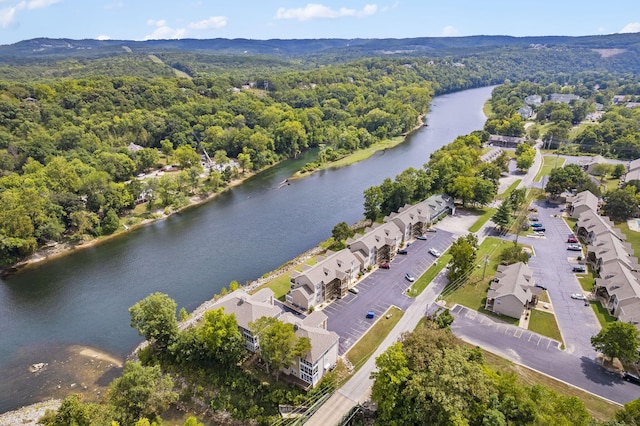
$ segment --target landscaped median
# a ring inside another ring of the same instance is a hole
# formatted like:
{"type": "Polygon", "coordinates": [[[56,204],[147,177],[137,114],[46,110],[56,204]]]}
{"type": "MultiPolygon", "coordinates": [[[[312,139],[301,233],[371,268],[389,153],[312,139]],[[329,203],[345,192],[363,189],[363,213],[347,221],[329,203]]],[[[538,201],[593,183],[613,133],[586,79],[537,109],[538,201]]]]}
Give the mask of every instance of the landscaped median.
{"type": "Polygon", "coordinates": [[[409,289],[407,295],[411,297],[416,297],[421,294],[424,290],[446,266],[451,259],[451,255],[446,252],[443,254],[428,268],[426,272],[415,281],[409,289]]]}
{"type": "Polygon", "coordinates": [[[404,311],[392,305],[384,314],[380,316],[378,320],[349,350],[345,355],[356,371],[363,365],[376,350],[395,326],[403,315],[404,311]]]}

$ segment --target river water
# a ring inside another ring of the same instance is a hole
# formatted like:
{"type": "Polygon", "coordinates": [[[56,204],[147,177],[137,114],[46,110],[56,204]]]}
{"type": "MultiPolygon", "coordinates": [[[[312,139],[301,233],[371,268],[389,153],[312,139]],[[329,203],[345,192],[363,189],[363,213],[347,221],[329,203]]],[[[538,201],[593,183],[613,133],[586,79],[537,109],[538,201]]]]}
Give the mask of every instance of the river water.
{"type": "Polygon", "coordinates": [[[49,386],[57,380],[64,385],[64,377],[42,373],[41,380],[28,370],[31,364],[40,363],[60,367],[69,347],[91,347],[121,358],[131,351],[141,340],[136,331],[129,327],[128,307],[154,292],[164,292],[189,312],[236,279],[241,284],[255,279],[330,237],[333,226],[340,222],[355,223],[363,217],[363,190],[410,167],[420,168],[427,162],[431,153],[459,136],[482,128],[485,120],[481,106],[489,98],[492,86],[436,97],[427,118],[428,127],[422,127],[399,146],[376,154],[365,161],[343,168],[327,170],[282,184],[309,158],[287,161],[252,178],[207,203],[104,243],[0,279],[0,413],[37,401],[51,393],[49,386]]]}

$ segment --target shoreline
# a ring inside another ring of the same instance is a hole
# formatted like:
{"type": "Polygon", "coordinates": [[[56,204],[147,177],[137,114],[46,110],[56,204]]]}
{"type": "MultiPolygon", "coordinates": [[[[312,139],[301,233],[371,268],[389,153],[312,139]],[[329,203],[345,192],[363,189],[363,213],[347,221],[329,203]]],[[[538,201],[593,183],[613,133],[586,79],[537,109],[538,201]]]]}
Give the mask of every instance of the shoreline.
{"type": "MultiPolygon", "coordinates": [[[[142,227],[170,217],[185,210],[202,205],[213,199],[218,195],[241,184],[248,179],[277,164],[276,164],[248,174],[232,181],[222,191],[212,193],[205,197],[194,196],[189,198],[190,202],[186,205],[171,211],[168,215],[162,212],[160,216],[152,219],[145,219],[135,225],[129,226],[123,224],[121,229],[110,235],[76,243],[57,243],[50,247],[44,247],[37,250],[27,258],[15,264],[5,268],[0,268],[0,278],[15,274],[27,269],[41,265],[81,250],[93,247],[116,238],[121,237],[142,227]]],[[[427,112],[419,116],[419,124],[407,133],[403,134],[400,140],[396,143],[374,150],[368,155],[354,162],[355,163],[371,157],[374,153],[388,149],[404,143],[407,138],[426,124],[427,112]]],[[[304,178],[317,172],[334,167],[342,167],[353,163],[338,166],[334,165],[340,161],[359,152],[357,151],[347,156],[307,173],[301,174],[299,170],[291,175],[288,180],[304,178]]]]}

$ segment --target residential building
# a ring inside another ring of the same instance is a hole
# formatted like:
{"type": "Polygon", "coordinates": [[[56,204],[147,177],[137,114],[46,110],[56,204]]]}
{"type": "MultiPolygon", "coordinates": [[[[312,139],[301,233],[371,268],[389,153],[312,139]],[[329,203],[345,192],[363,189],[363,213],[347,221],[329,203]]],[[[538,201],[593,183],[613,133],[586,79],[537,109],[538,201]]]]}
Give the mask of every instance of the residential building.
{"type": "Polygon", "coordinates": [[[246,348],[252,352],[256,352],[259,348],[259,342],[258,337],[251,332],[249,324],[264,316],[278,318],[282,313],[282,309],[274,304],[274,294],[272,290],[268,288],[264,288],[252,295],[241,289],[237,290],[226,295],[221,298],[214,303],[211,309],[215,309],[224,308],[225,314],[234,314],[240,331],[245,339],[246,348]]]}
{"type": "Polygon", "coordinates": [[[431,213],[431,209],[425,201],[412,205],[406,205],[397,212],[392,213],[383,220],[386,223],[391,222],[395,223],[403,234],[403,241],[407,241],[415,237],[424,233],[431,222],[430,213],[431,213]]]}
{"type": "Polygon", "coordinates": [[[609,312],[620,320],[638,325],[640,318],[640,273],[630,270],[621,262],[612,262],[606,265],[606,270],[601,271],[601,277],[595,279],[594,293],[603,300],[603,306],[607,308],[609,312]]]}
{"type": "Polygon", "coordinates": [[[640,270],[637,258],[632,256],[633,250],[630,244],[621,240],[612,233],[605,232],[599,235],[587,248],[587,254],[586,259],[592,266],[595,271],[599,272],[607,265],[613,262],[617,264],[624,265],[627,269],[636,271],[640,270]]]}
{"type": "Polygon", "coordinates": [[[324,375],[335,367],[338,358],[339,340],[338,334],[332,331],[327,330],[327,316],[320,311],[314,311],[310,315],[303,319],[290,313],[283,314],[280,318],[282,322],[293,324],[296,336],[308,338],[311,344],[311,351],[302,357],[297,357],[289,368],[283,369],[285,374],[292,375],[300,379],[313,388],[321,379],[324,375]]]}
{"type": "Polygon", "coordinates": [[[622,241],[626,240],[626,238],[618,229],[614,227],[612,222],[606,217],[598,215],[597,213],[591,210],[585,210],[580,215],[574,229],[577,236],[588,244],[592,244],[600,236],[607,234],[612,234],[617,238],[622,241]]]}
{"type": "Polygon", "coordinates": [[[455,215],[455,206],[454,202],[453,197],[446,194],[437,194],[431,196],[424,201],[429,208],[430,212],[431,223],[434,223],[441,218],[447,215],[455,215]]]}
{"type": "Polygon", "coordinates": [[[574,196],[570,202],[569,211],[569,215],[573,218],[579,218],[582,213],[586,211],[598,212],[599,198],[589,191],[587,190],[581,192],[574,196]]]}
{"type": "Polygon", "coordinates": [[[500,265],[487,293],[485,309],[494,313],[508,316],[514,318],[520,318],[528,306],[536,303],[539,293],[539,289],[535,285],[532,272],[526,263],[521,262],[510,265],[500,265]]]}
{"type": "Polygon", "coordinates": [[[561,94],[556,93],[549,95],[549,96],[548,100],[552,102],[563,103],[569,104],[573,101],[581,100],[582,98],[579,96],[572,94],[561,94]]]}
{"type": "Polygon", "coordinates": [[[484,163],[492,162],[504,152],[505,151],[501,148],[495,148],[491,149],[480,157],[480,160],[484,163]]]}
{"type": "Polygon", "coordinates": [[[542,104],[542,97],[539,95],[531,95],[526,97],[525,96],[524,102],[529,105],[536,106],[538,106],[542,104]]]}
{"type": "Polygon", "coordinates": [[[335,252],[328,251],[325,256],[318,256],[316,265],[303,265],[303,271],[292,271],[290,275],[292,287],[286,298],[288,302],[305,310],[336,298],[341,298],[345,296],[349,287],[356,279],[361,269],[361,263],[348,248],[335,252]]]}
{"type": "Polygon", "coordinates": [[[487,144],[488,146],[508,148],[517,148],[518,145],[525,142],[525,138],[519,137],[499,135],[490,135],[487,144]]]}
{"type": "Polygon", "coordinates": [[[373,266],[391,261],[395,256],[398,249],[403,241],[403,233],[393,221],[388,223],[376,224],[370,228],[366,228],[364,234],[351,238],[346,241],[348,248],[360,262],[361,269],[365,270],[371,266],[373,266]]]}
{"type": "Polygon", "coordinates": [[[517,113],[524,119],[528,119],[532,117],[534,113],[534,112],[533,108],[527,105],[525,105],[517,110],[517,113]]]}

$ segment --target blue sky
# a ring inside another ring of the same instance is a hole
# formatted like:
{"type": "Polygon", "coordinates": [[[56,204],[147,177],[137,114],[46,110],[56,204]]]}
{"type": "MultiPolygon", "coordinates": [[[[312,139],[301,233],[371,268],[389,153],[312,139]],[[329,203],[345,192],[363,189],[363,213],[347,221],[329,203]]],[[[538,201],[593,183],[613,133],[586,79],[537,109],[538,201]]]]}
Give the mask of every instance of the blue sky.
{"type": "Polygon", "coordinates": [[[626,32],[640,32],[640,0],[617,0],[610,2],[587,0],[536,0],[527,2],[508,0],[320,0],[314,2],[277,0],[30,0],[0,0],[0,45],[38,37],[83,39],[82,38],[129,40],[185,38],[241,38],[260,39],[283,38],[392,38],[485,35],[510,35],[514,36],[557,35],[577,36],[626,32]]]}

